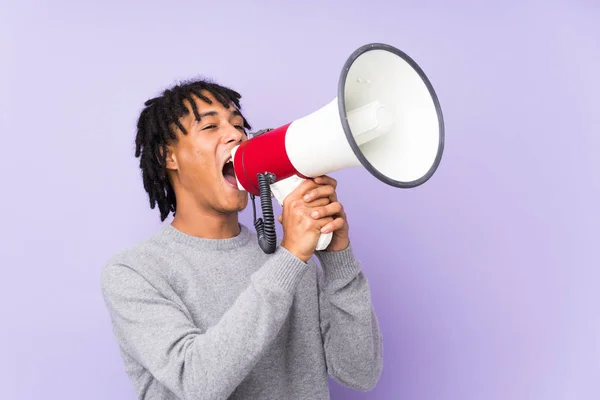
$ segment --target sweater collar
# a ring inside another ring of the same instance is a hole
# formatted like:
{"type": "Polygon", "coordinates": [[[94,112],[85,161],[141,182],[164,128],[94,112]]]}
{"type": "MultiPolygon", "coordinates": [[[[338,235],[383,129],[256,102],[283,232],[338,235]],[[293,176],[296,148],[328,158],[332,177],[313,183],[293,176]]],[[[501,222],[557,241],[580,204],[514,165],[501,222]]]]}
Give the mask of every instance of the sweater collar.
{"type": "Polygon", "coordinates": [[[236,236],[224,239],[210,239],[189,235],[181,231],[169,224],[164,228],[162,236],[168,240],[173,241],[202,250],[229,250],[239,248],[247,244],[250,238],[251,234],[249,230],[245,225],[240,223],[240,233],[236,236]]]}

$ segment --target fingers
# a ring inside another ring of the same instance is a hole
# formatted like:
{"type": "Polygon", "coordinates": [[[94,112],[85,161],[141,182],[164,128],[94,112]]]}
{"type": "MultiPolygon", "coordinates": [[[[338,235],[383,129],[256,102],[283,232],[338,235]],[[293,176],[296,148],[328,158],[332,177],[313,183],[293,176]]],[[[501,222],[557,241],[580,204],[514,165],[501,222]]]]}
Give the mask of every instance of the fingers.
{"type": "Polygon", "coordinates": [[[326,175],[322,175],[324,176],[320,176],[313,179],[317,184],[322,185],[329,185],[333,186],[334,190],[337,186],[337,181],[333,178],[330,177],[326,175]]]}
{"type": "Polygon", "coordinates": [[[335,187],[331,185],[322,185],[307,191],[303,198],[304,202],[309,202],[317,199],[324,198],[330,199],[331,201],[335,201],[335,187]]]}
{"type": "Polygon", "coordinates": [[[337,196],[335,192],[337,185],[337,181],[330,177],[324,175],[311,179],[306,179],[285,199],[289,198],[288,202],[301,198],[306,202],[310,202],[319,198],[329,198],[330,201],[337,201],[337,196]]]}
{"type": "MultiPolygon", "coordinates": [[[[312,217],[318,221],[317,223],[321,225],[320,229],[321,233],[327,233],[335,231],[340,229],[344,227],[345,223],[345,219],[341,216],[336,218],[328,217],[322,217],[320,218],[312,217]]],[[[280,224],[283,224],[283,214],[280,214],[277,219],[280,224]]]]}
{"type": "Polygon", "coordinates": [[[337,182],[335,179],[325,175],[314,178],[313,180],[318,186],[310,189],[305,193],[304,198],[305,202],[309,202],[315,199],[322,198],[328,198],[332,202],[337,202],[337,194],[336,192],[337,182]]]}
{"type": "Polygon", "coordinates": [[[340,215],[343,213],[343,207],[341,203],[337,202],[333,202],[324,206],[318,207],[311,211],[311,218],[318,219],[329,216],[340,215]]]}
{"type": "Polygon", "coordinates": [[[301,183],[284,199],[283,203],[283,207],[288,207],[292,205],[297,202],[301,202],[304,194],[318,187],[318,185],[311,179],[306,179],[301,183]]]}
{"type": "Polygon", "coordinates": [[[296,221],[295,223],[303,225],[307,228],[312,225],[314,229],[319,230],[325,224],[333,221],[333,214],[343,211],[340,203],[332,203],[327,199],[320,199],[313,201],[314,205],[307,204],[301,199],[296,199],[291,201],[283,207],[283,212],[276,218],[283,226],[284,222],[284,219],[290,219],[296,221]],[[311,216],[311,212],[316,209],[320,210],[313,216],[311,216]]]}
{"type": "Polygon", "coordinates": [[[321,233],[325,233],[324,234],[332,232],[340,229],[344,227],[345,223],[345,219],[341,217],[337,217],[339,218],[336,218],[332,221],[325,224],[321,229],[321,233]]]}
{"type": "Polygon", "coordinates": [[[328,198],[320,198],[309,202],[305,202],[306,206],[311,208],[325,206],[331,203],[331,200],[328,198]]]}
{"type": "MultiPolygon", "coordinates": [[[[307,203],[306,206],[314,210],[310,214],[313,219],[318,219],[339,214],[343,216],[343,206],[338,202],[330,203],[329,199],[321,199],[313,201],[312,203],[307,203]]],[[[283,224],[283,214],[280,214],[277,218],[279,223],[283,224]]]]}
{"type": "Polygon", "coordinates": [[[313,179],[306,179],[293,191],[297,193],[298,193],[300,197],[312,189],[313,189],[319,186],[318,182],[317,184],[313,179]]]}
{"type": "Polygon", "coordinates": [[[343,207],[337,200],[336,188],[337,184],[336,180],[327,176],[320,176],[313,179],[306,179],[294,190],[293,195],[287,196],[282,206],[287,212],[278,216],[278,222],[284,224],[284,214],[288,215],[295,214],[297,219],[303,215],[313,222],[305,221],[305,223],[312,224],[316,223],[315,227],[330,232],[342,228],[345,222],[345,216],[343,207]]]}

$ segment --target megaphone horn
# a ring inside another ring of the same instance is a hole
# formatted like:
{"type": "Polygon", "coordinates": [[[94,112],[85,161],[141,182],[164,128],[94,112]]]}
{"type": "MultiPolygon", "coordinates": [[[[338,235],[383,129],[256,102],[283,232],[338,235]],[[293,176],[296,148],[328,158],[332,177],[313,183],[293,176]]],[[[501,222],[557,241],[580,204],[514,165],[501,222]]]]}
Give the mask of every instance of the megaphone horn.
{"type": "MultiPolygon", "coordinates": [[[[419,66],[407,54],[387,44],[375,43],[362,46],[352,53],[344,65],[339,80],[337,97],[313,113],[274,129],[270,129],[244,142],[232,150],[234,169],[239,189],[249,192],[254,203],[254,196],[260,196],[264,220],[256,218],[256,208],[254,208],[254,223],[257,230],[259,243],[265,253],[273,253],[277,244],[271,198],[275,197],[282,207],[285,198],[305,179],[328,174],[346,168],[362,166],[383,183],[398,188],[413,188],[428,181],[439,167],[444,147],[444,122],[438,98],[428,78],[419,66]]],[[[332,233],[321,235],[316,250],[325,250],[331,241],[332,233]]]]}

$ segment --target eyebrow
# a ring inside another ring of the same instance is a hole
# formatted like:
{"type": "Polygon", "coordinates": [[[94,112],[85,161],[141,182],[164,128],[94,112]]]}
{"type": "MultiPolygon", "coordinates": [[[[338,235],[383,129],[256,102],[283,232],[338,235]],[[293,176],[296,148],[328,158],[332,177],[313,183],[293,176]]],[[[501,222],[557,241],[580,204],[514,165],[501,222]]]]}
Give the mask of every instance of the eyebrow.
{"type": "Polygon", "coordinates": [[[200,120],[205,117],[212,116],[218,116],[218,113],[215,111],[209,111],[207,112],[206,112],[199,114],[199,119],[197,120],[200,120]]]}
{"type": "MultiPolygon", "coordinates": [[[[200,113],[199,116],[200,117],[199,120],[200,120],[205,117],[214,116],[218,116],[218,112],[216,111],[207,111],[209,112],[200,113]]],[[[237,117],[235,116],[242,117],[243,117],[241,113],[236,109],[232,111],[232,116],[237,117]]]]}

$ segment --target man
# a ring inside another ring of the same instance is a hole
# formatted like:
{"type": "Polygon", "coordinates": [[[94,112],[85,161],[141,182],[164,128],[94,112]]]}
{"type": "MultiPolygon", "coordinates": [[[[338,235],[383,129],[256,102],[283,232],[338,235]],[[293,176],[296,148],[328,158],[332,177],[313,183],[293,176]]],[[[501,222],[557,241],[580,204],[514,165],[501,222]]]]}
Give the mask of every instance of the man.
{"type": "Polygon", "coordinates": [[[248,193],[238,190],[228,164],[232,147],[247,139],[246,131],[250,126],[241,113],[240,94],[213,82],[199,80],[179,85],[146,102],[137,125],[136,152],[152,208],[158,205],[162,222],[173,211],[174,221],[153,236],[112,257],[102,270],[102,290],[126,370],[140,399],[329,399],[328,374],[350,388],[367,391],[376,385],[382,370],[382,342],[376,317],[372,309],[369,286],[352,251],[344,211],[336,196],[336,181],[327,176],[306,180],[286,198],[281,217],[284,235],[274,254],[267,255],[258,246],[256,235],[238,222],[238,213],[247,206],[248,193]],[[314,252],[319,234],[332,231],[333,239],[325,251],[314,252]],[[313,259],[313,254],[321,261],[320,269],[313,259]]]}

